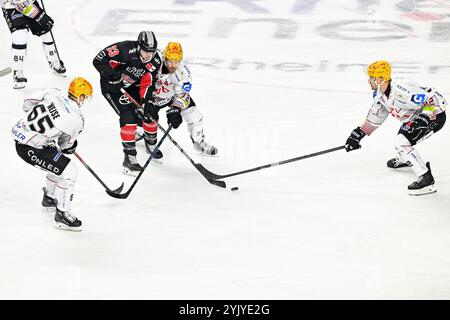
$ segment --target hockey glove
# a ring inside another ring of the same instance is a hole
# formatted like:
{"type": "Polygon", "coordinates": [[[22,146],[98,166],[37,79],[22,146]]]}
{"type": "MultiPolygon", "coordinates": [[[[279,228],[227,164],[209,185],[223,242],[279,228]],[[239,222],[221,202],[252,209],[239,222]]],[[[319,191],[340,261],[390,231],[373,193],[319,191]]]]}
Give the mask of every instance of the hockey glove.
{"type": "Polygon", "coordinates": [[[51,30],[54,24],[54,20],[50,17],[43,11],[40,11],[36,18],[36,22],[38,22],[42,27],[47,28],[50,30],[51,30]]]}
{"type": "Polygon", "coordinates": [[[73,154],[76,150],[78,144],[76,139],[72,146],[65,149],[62,149],[61,152],[65,154],[73,154]]]}
{"type": "Polygon", "coordinates": [[[144,116],[143,118],[144,122],[149,122],[158,121],[159,119],[159,114],[158,116],[159,108],[154,105],[152,101],[149,100],[144,104],[143,109],[144,114],[142,115],[144,116]]]}
{"type": "Polygon", "coordinates": [[[361,148],[360,142],[361,140],[365,135],[365,133],[360,129],[362,128],[358,127],[352,131],[349,137],[346,142],[345,147],[346,151],[348,152],[361,148]]]}
{"type": "Polygon", "coordinates": [[[171,108],[166,111],[167,119],[168,124],[173,126],[172,127],[175,129],[179,127],[182,122],[181,109],[177,108],[171,108]]]}

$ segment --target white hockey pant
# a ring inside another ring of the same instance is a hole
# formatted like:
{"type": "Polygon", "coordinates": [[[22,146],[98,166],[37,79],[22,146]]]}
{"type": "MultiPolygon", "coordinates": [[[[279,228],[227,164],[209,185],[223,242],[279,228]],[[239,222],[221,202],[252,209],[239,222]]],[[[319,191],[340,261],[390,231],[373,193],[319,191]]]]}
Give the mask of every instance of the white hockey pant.
{"type": "Polygon", "coordinates": [[[28,29],[20,29],[12,32],[12,37],[11,60],[11,66],[13,70],[18,70],[22,71],[27,52],[27,45],[29,34],[28,29]]]}
{"type": "Polygon", "coordinates": [[[62,211],[69,211],[71,206],[71,201],[73,197],[73,193],[78,174],[78,170],[73,161],[70,161],[62,173],[58,176],[52,173],[48,173],[46,177],[46,188],[48,196],[57,200],[57,208],[62,211]]]}
{"type": "Polygon", "coordinates": [[[395,139],[395,148],[399,156],[399,159],[403,162],[409,161],[411,164],[411,168],[416,175],[416,176],[420,176],[426,173],[428,169],[425,164],[417,150],[415,149],[404,135],[398,134],[395,139]]]}
{"type": "Polygon", "coordinates": [[[181,114],[184,120],[187,124],[188,126],[188,130],[193,141],[197,143],[198,143],[202,142],[204,138],[203,129],[203,117],[201,113],[196,106],[192,106],[194,107],[190,107],[185,110],[181,112],[181,114]]]}

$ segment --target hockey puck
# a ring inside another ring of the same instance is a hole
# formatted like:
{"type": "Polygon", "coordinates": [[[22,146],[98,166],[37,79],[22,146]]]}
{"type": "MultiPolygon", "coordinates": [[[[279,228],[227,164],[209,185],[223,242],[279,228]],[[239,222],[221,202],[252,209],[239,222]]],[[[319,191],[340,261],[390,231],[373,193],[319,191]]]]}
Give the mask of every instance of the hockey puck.
{"type": "Polygon", "coordinates": [[[232,186],[231,191],[236,191],[240,188],[236,187],[233,187],[232,186]]]}

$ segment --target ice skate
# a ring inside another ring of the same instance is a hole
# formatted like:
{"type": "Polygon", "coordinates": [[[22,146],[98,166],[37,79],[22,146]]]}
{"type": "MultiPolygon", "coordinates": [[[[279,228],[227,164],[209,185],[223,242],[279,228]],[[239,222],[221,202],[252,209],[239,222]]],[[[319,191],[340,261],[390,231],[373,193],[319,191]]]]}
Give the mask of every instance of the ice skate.
{"type": "Polygon", "coordinates": [[[123,173],[128,175],[135,176],[143,169],[141,165],[138,162],[136,156],[133,156],[125,154],[123,162],[123,173]]]}
{"type": "Polygon", "coordinates": [[[49,62],[49,65],[53,73],[59,76],[66,77],[66,69],[64,66],[64,65],[63,61],[55,60],[53,62],[49,62]]]}
{"type": "Polygon", "coordinates": [[[408,186],[409,194],[411,195],[415,195],[415,196],[428,194],[437,192],[436,187],[435,189],[434,184],[435,182],[431,172],[430,164],[428,161],[426,164],[428,171],[417,179],[418,180],[414,182],[408,186]]]}
{"type": "Polygon", "coordinates": [[[13,77],[13,88],[16,89],[21,89],[25,88],[27,81],[28,80],[24,77],[23,72],[22,70],[14,70],[13,77]]]}
{"type": "Polygon", "coordinates": [[[57,204],[56,199],[52,198],[47,195],[47,191],[45,187],[41,189],[44,191],[43,198],[41,204],[42,204],[42,208],[43,212],[55,212],[57,204]]]}
{"type": "Polygon", "coordinates": [[[82,222],[68,212],[61,211],[58,209],[56,209],[55,218],[55,227],[59,229],[62,229],[72,231],[80,231],[82,230],[81,226],[82,222]]]}
{"type": "Polygon", "coordinates": [[[194,143],[194,150],[195,150],[201,154],[203,155],[212,156],[217,156],[218,154],[218,149],[212,145],[211,145],[207,143],[204,140],[199,143],[195,142],[194,143]]]}
{"type": "Polygon", "coordinates": [[[394,169],[396,169],[406,167],[410,167],[410,165],[409,161],[407,162],[406,163],[401,161],[397,158],[393,158],[387,161],[387,167],[394,169]]]}
{"type": "Polygon", "coordinates": [[[163,158],[163,153],[158,149],[159,150],[155,150],[156,144],[150,144],[147,142],[145,142],[145,145],[147,154],[151,154],[153,155],[153,159],[157,161],[155,162],[162,163],[161,159],[163,158]]]}

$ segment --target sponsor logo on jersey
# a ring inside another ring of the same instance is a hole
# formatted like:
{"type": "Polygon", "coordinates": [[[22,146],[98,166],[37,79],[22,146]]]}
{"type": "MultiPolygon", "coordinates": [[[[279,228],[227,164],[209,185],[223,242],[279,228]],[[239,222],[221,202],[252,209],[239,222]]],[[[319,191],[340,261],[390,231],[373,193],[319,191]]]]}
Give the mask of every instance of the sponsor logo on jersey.
{"type": "Polygon", "coordinates": [[[126,105],[131,103],[131,101],[127,96],[123,95],[119,98],[119,103],[122,105],[126,105]]]}
{"type": "Polygon", "coordinates": [[[20,141],[24,141],[26,137],[21,132],[17,131],[19,130],[23,127],[20,124],[20,123],[21,122],[17,123],[15,127],[12,128],[12,133],[15,138],[20,141]]]}
{"type": "Polygon", "coordinates": [[[403,91],[408,92],[408,90],[402,86],[398,84],[397,83],[397,88],[403,91]]]}
{"type": "Polygon", "coordinates": [[[129,50],[129,54],[131,54],[136,53],[137,49],[138,48],[133,48],[129,50]]]}
{"type": "Polygon", "coordinates": [[[134,76],[136,78],[140,78],[144,75],[146,71],[142,68],[131,67],[127,67],[126,70],[128,72],[134,76]]]}

